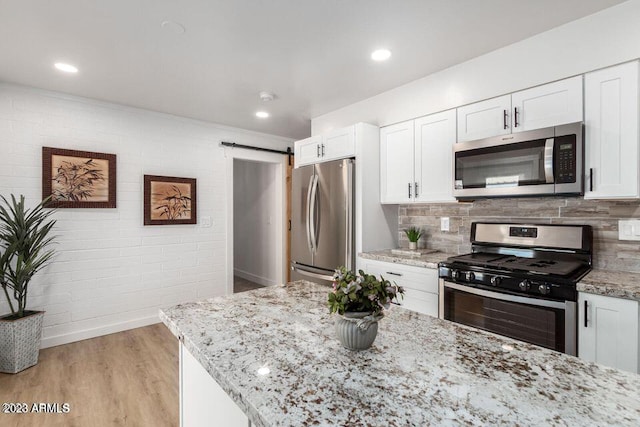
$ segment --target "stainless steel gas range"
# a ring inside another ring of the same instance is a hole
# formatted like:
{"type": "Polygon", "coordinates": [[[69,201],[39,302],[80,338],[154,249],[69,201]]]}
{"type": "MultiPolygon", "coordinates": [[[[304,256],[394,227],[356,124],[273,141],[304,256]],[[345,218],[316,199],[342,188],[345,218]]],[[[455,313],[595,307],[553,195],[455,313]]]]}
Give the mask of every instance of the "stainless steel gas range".
{"type": "Polygon", "coordinates": [[[472,224],[471,231],[472,253],[451,257],[439,264],[440,290],[439,314],[441,318],[577,356],[577,282],[591,270],[592,258],[592,228],[586,225],[522,224],[477,222],[472,224]]]}

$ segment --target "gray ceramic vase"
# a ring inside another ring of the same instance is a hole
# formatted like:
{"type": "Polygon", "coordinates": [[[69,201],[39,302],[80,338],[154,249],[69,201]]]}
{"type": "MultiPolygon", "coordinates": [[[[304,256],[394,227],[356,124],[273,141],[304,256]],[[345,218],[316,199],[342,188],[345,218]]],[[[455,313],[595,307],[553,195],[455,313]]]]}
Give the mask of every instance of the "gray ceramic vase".
{"type": "Polygon", "coordinates": [[[342,316],[337,317],[335,323],[335,329],[337,337],[341,344],[346,348],[350,350],[364,350],[371,347],[377,335],[378,327],[377,317],[364,319],[372,313],[347,312],[342,316]]]}

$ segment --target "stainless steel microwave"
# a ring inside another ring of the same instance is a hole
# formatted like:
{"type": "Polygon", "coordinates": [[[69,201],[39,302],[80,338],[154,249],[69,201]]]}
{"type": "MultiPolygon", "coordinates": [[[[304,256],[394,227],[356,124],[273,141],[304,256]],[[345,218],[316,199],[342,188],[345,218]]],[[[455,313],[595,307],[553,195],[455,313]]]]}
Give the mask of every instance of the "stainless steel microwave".
{"type": "Polygon", "coordinates": [[[584,142],[582,122],[565,125],[455,144],[454,149],[454,196],[459,199],[474,199],[486,197],[502,197],[564,195],[583,195],[584,142]]]}

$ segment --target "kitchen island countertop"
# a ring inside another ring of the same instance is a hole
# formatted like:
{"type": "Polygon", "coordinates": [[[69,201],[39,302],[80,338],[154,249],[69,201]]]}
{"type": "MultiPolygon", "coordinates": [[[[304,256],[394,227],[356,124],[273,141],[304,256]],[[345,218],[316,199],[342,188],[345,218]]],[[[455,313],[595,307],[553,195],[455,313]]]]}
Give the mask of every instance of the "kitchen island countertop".
{"type": "Polygon", "coordinates": [[[586,362],[574,357],[395,307],[391,309],[380,323],[378,336],[371,349],[359,352],[343,349],[334,336],[333,321],[326,307],[327,288],[304,280],[285,285],[179,305],[159,312],[162,320],[213,378],[247,415],[254,426],[328,426],[521,425],[636,425],[640,417],[640,376],[586,362]]]}

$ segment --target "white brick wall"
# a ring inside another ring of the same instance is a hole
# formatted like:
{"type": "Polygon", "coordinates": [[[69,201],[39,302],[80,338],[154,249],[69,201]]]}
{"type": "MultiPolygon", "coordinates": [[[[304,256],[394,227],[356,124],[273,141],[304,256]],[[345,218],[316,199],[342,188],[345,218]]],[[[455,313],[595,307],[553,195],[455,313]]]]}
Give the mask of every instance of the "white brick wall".
{"type": "MultiPolygon", "coordinates": [[[[30,206],[41,199],[41,147],[47,146],[117,154],[117,209],[61,209],[56,213],[57,255],[53,263],[32,281],[28,308],[45,310],[43,347],[74,341],[156,322],[159,308],[184,301],[224,294],[226,257],[226,179],[224,149],[218,145],[221,140],[280,149],[291,146],[291,140],[67,95],[0,83],[0,195],[24,194],[30,206]],[[191,177],[198,179],[198,215],[212,217],[212,228],[189,225],[177,226],[143,226],[143,174],[191,177]]],[[[0,301],[0,314],[8,313],[9,309],[3,297],[0,301]]]]}

